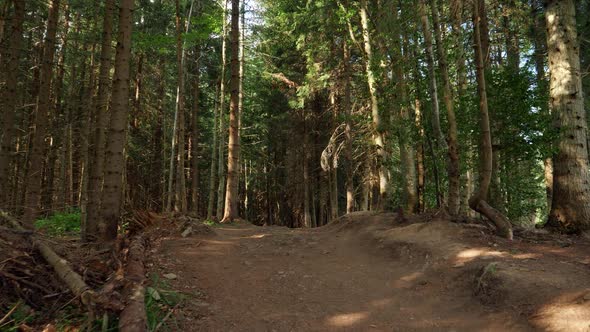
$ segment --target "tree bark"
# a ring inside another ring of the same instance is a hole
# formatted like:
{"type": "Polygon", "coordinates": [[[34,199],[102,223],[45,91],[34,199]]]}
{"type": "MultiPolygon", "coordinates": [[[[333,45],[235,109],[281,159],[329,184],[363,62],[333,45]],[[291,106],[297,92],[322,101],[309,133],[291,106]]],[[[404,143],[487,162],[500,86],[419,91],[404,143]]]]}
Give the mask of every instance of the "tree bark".
{"type": "Polygon", "coordinates": [[[106,134],[106,128],[109,121],[109,116],[107,112],[108,107],[110,72],[112,65],[112,31],[114,11],[115,9],[114,0],[106,0],[103,22],[103,34],[101,48],[98,88],[94,112],[95,121],[93,131],[94,138],[93,140],[94,144],[89,154],[90,156],[89,171],[87,221],[85,226],[85,230],[82,230],[83,241],[92,241],[98,239],[98,224],[100,217],[100,213],[104,165],[106,134]]]}
{"type": "Polygon", "coordinates": [[[227,185],[225,199],[225,213],[222,222],[231,222],[239,217],[238,204],[238,195],[239,173],[240,172],[239,163],[240,146],[239,141],[239,122],[240,76],[239,51],[240,28],[239,25],[240,11],[239,0],[232,0],[231,23],[231,50],[230,48],[231,56],[230,69],[231,73],[230,88],[230,114],[229,131],[228,154],[227,185]]]}
{"type": "MultiPolygon", "coordinates": [[[[460,169],[458,145],[458,138],[456,117],[454,109],[454,101],[453,92],[450,79],[446,51],[442,43],[442,39],[437,2],[436,0],[430,0],[433,19],[434,30],[439,62],[440,73],[443,81],[443,95],[445,106],[447,113],[447,120],[449,125],[447,138],[448,148],[448,182],[449,188],[447,205],[450,215],[456,215],[459,213],[460,201],[460,169]]],[[[462,48],[458,44],[457,49],[462,48]]]]}
{"type": "Polygon", "coordinates": [[[374,65],[374,59],[371,42],[371,34],[369,29],[368,10],[367,0],[361,0],[360,5],[360,13],[365,56],[365,66],[370,96],[371,104],[370,102],[373,127],[373,142],[377,150],[378,173],[379,179],[379,186],[378,210],[383,210],[386,205],[389,182],[386,164],[387,160],[387,154],[385,148],[384,136],[383,131],[384,130],[379,110],[379,106],[376,83],[376,78],[373,67],[374,65]]]}
{"type": "Polygon", "coordinates": [[[352,118],[352,111],[350,99],[350,82],[351,78],[350,65],[350,49],[346,39],[343,43],[343,75],[342,107],[344,110],[346,119],[345,126],[345,155],[347,163],[346,170],[346,213],[352,213],[354,210],[355,201],[354,184],[354,170],[355,164],[353,156],[352,118]]]}
{"type": "Polygon", "coordinates": [[[219,122],[218,159],[217,164],[218,168],[217,172],[218,182],[217,195],[216,216],[219,220],[222,218],[224,206],[224,200],[226,176],[224,164],[225,162],[225,147],[226,143],[225,132],[225,91],[226,85],[225,85],[227,49],[227,45],[226,41],[227,37],[227,0],[224,0],[222,48],[221,80],[220,83],[219,106],[220,104],[219,113],[219,122]]]}
{"type": "MultiPolygon", "coordinates": [[[[211,160],[209,182],[208,209],[207,207],[207,219],[210,220],[213,218],[214,214],[215,202],[216,184],[216,180],[217,158],[219,139],[218,135],[217,124],[219,120],[219,110],[217,102],[215,102],[214,109],[213,136],[213,143],[211,147],[211,160]]],[[[215,96],[219,92],[217,86],[215,96]]]]}
{"type": "Polygon", "coordinates": [[[25,1],[14,0],[14,11],[11,22],[10,47],[3,49],[7,52],[2,56],[2,71],[5,76],[6,85],[1,94],[3,116],[0,121],[2,130],[0,144],[0,189],[0,207],[7,207],[9,200],[9,191],[12,155],[14,148],[13,141],[16,110],[19,72],[20,49],[21,49],[23,30],[23,23],[25,11],[25,1]]]}
{"type": "Polygon", "coordinates": [[[53,74],[53,64],[55,52],[55,42],[59,12],[60,0],[52,0],[49,9],[41,67],[39,89],[39,94],[37,99],[35,123],[34,135],[29,147],[29,164],[26,185],[25,203],[23,221],[26,227],[32,228],[34,222],[38,215],[41,198],[41,188],[43,168],[43,161],[45,157],[46,145],[45,138],[49,121],[50,100],[51,82],[53,74]]]}
{"type": "Polygon", "coordinates": [[[485,67],[482,48],[481,37],[481,20],[479,6],[479,1],[474,1],[473,15],[474,29],[474,41],[476,69],[480,112],[480,129],[481,133],[480,170],[479,188],[469,200],[469,204],[472,209],[482,214],[495,224],[499,235],[511,240],[513,237],[510,221],[503,215],[486,202],[492,175],[492,141],[490,129],[485,76],[485,67]]]}
{"type": "Polygon", "coordinates": [[[194,101],[192,116],[192,146],[191,189],[191,204],[192,212],[198,215],[200,211],[199,209],[200,195],[199,188],[200,190],[199,181],[199,150],[198,146],[199,142],[199,125],[200,107],[199,103],[200,95],[200,65],[201,49],[200,45],[195,46],[196,54],[195,66],[196,66],[194,82],[193,83],[194,87],[193,96],[194,101]]]}
{"type": "Polygon", "coordinates": [[[590,174],[588,161],[587,138],[587,126],[580,70],[579,45],[575,15],[575,5],[573,0],[548,0],[546,4],[546,12],[547,38],[550,79],[550,109],[556,117],[556,122],[560,132],[558,144],[558,151],[553,160],[553,199],[548,221],[548,226],[554,227],[564,232],[580,232],[590,230],[590,174]]]}
{"type": "Polygon", "coordinates": [[[433,38],[429,20],[427,14],[425,0],[421,0],[418,6],[421,23],[424,37],[424,41],[426,49],[426,60],[428,69],[429,89],[432,105],[432,123],[434,134],[435,143],[437,150],[444,146],[444,136],[442,132],[440,121],[439,101],[438,96],[438,86],[436,76],[433,43],[433,38]]]}
{"type": "Polygon", "coordinates": [[[108,136],[105,152],[104,188],[102,194],[102,217],[98,226],[100,242],[109,242],[116,239],[121,211],[124,199],[123,191],[125,164],[126,129],[129,106],[129,94],[131,41],[133,21],[132,16],[134,5],[134,0],[121,0],[119,15],[119,29],[115,62],[115,69],[110,107],[111,113],[108,136]]]}

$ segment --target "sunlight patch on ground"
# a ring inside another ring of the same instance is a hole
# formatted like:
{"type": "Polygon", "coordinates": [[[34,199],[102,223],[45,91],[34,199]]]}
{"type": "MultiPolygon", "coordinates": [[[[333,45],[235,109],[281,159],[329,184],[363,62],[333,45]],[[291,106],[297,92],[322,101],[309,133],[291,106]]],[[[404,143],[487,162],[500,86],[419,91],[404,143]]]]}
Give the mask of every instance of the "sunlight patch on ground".
{"type": "Polygon", "coordinates": [[[526,254],[517,254],[512,256],[513,258],[520,259],[536,259],[541,257],[541,255],[539,254],[528,253],[526,254]]]}
{"type": "Polygon", "coordinates": [[[358,323],[368,317],[368,312],[357,312],[355,313],[349,313],[345,314],[335,315],[327,319],[327,324],[334,327],[349,327],[358,323]]]}
{"type": "Polygon", "coordinates": [[[269,234],[255,234],[255,235],[244,237],[245,238],[256,239],[260,239],[271,235],[269,234]]]}
{"type": "Polygon", "coordinates": [[[392,281],[392,286],[395,288],[408,288],[412,286],[413,286],[414,282],[415,281],[422,276],[423,276],[423,272],[414,272],[412,273],[407,275],[400,278],[396,280],[392,281]]]}
{"type": "Polygon", "coordinates": [[[460,252],[456,255],[455,265],[462,265],[470,262],[476,259],[481,258],[503,257],[507,254],[499,251],[491,250],[483,248],[473,248],[471,249],[467,249],[460,252]]]}
{"type": "MultiPolygon", "coordinates": [[[[535,316],[539,317],[536,321],[538,322],[541,328],[551,331],[590,331],[590,301],[581,297],[571,303],[564,303],[550,304],[542,308],[539,313],[535,316]]],[[[590,293],[588,293],[587,298],[590,293]]]]}

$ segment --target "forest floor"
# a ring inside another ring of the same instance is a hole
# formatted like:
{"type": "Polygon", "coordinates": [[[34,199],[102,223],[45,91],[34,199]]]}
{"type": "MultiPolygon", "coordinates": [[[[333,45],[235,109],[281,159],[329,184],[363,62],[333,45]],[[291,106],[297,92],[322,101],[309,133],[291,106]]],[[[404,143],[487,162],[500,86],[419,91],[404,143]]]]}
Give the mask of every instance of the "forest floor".
{"type": "Polygon", "coordinates": [[[186,237],[166,237],[152,249],[153,254],[148,265],[154,274],[174,274],[169,282],[171,287],[185,295],[185,299],[174,313],[182,331],[501,331],[590,331],[590,244],[587,240],[535,233],[523,233],[510,243],[493,235],[484,225],[453,223],[431,216],[416,217],[412,220],[401,220],[394,214],[376,214],[364,212],[343,217],[336,223],[318,229],[291,229],[283,227],[259,227],[244,223],[220,226],[186,237]]]}

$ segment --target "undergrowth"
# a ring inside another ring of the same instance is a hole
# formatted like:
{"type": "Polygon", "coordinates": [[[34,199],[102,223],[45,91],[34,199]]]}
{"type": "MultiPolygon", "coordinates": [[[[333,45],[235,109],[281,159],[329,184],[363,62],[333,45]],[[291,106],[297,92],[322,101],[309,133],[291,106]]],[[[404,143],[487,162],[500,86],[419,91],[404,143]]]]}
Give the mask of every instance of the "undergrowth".
{"type": "Polygon", "coordinates": [[[46,218],[38,219],[35,223],[35,227],[39,230],[51,236],[59,236],[76,235],[80,233],[81,215],[79,210],[68,210],[70,211],[58,212],[46,218]]]}
{"type": "Polygon", "coordinates": [[[184,299],[183,295],[171,289],[170,285],[156,274],[150,274],[150,286],[146,288],[145,302],[147,317],[148,331],[179,331],[180,328],[174,315],[173,310],[177,308],[184,299]]]}

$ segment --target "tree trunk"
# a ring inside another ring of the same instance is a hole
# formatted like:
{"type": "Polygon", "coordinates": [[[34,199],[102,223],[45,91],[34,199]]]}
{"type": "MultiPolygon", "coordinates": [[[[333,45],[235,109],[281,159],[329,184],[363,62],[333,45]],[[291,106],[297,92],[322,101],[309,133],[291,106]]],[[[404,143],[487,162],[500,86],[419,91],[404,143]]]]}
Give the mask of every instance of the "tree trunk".
{"type": "Polygon", "coordinates": [[[452,33],[454,41],[455,51],[455,61],[457,73],[458,89],[456,90],[463,92],[467,89],[467,80],[464,49],[461,37],[464,34],[461,26],[463,22],[463,6],[464,8],[463,0],[451,0],[452,33]]]}
{"type": "MultiPolygon", "coordinates": [[[[447,61],[447,54],[442,42],[442,37],[437,4],[437,0],[430,0],[431,6],[436,43],[439,60],[440,71],[444,86],[443,91],[445,107],[447,112],[447,120],[449,125],[448,134],[448,182],[449,188],[447,205],[451,215],[456,215],[459,213],[460,201],[460,170],[458,146],[458,140],[457,125],[454,107],[454,99],[453,94],[447,61]]],[[[458,50],[462,46],[457,46],[458,50]]]]}
{"type": "Polygon", "coordinates": [[[231,23],[231,50],[230,48],[231,56],[230,68],[231,72],[230,91],[230,113],[229,132],[228,155],[227,184],[225,199],[225,213],[222,222],[231,222],[239,217],[238,204],[238,188],[240,168],[239,167],[239,156],[240,152],[239,137],[239,125],[238,121],[239,115],[240,73],[239,56],[239,42],[240,36],[239,17],[240,11],[239,0],[232,0],[231,23]]]}
{"type": "Polygon", "coordinates": [[[426,60],[428,69],[429,87],[429,92],[432,103],[432,123],[434,134],[435,145],[437,150],[444,146],[444,138],[441,127],[440,120],[439,102],[438,95],[438,87],[436,77],[432,32],[430,29],[430,23],[427,14],[425,0],[421,0],[418,6],[424,38],[424,41],[426,49],[426,60]]]}
{"type": "Polygon", "coordinates": [[[216,216],[219,220],[222,218],[224,206],[224,200],[226,176],[224,164],[225,162],[225,147],[226,143],[225,132],[225,85],[227,49],[226,41],[227,39],[227,0],[224,0],[222,47],[222,53],[221,76],[219,102],[220,107],[219,112],[219,134],[218,157],[217,165],[218,167],[218,184],[217,195],[216,216]]]}
{"type": "MultiPolygon", "coordinates": [[[[546,62],[547,42],[545,30],[545,21],[542,16],[542,8],[540,8],[540,4],[533,3],[531,12],[533,19],[531,23],[531,29],[534,46],[534,51],[533,55],[535,63],[536,78],[538,93],[539,96],[548,96],[548,81],[547,81],[545,68],[546,62]]],[[[546,192],[548,210],[550,211],[553,197],[553,162],[551,157],[546,157],[544,160],[544,172],[546,192]]],[[[544,113],[550,113],[549,103],[542,103],[541,108],[544,113]]]]}
{"type": "Polygon", "coordinates": [[[192,172],[191,181],[191,204],[192,212],[198,215],[200,211],[199,210],[200,193],[199,190],[199,151],[198,147],[199,141],[199,115],[200,107],[199,103],[200,95],[200,64],[201,50],[200,45],[195,46],[196,54],[196,68],[195,72],[193,97],[194,101],[192,116],[192,161],[191,174],[192,172]]]}
{"type": "Polygon", "coordinates": [[[164,106],[165,85],[164,74],[166,70],[164,59],[163,57],[158,60],[158,67],[156,70],[156,76],[158,84],[156,90],[157,96],[162,96],[157,100],[156,107],[155,125],[153,131],[153,140],[150,165],[151,165],[150,201],[151,200],[150,208],[155,211],[161,211],[164,207],[164,202],[163,198],[164,194],[164,185],[165,181],[163,172],[165,161],[164,163],[163,146],[164,142],[163,137],[163,124],[165,115],[164,106]]]}
{"type": "Polygon", "coordinates": [[[0,207],[7,207],[9,199],[9,184],[11,171],[10,167],[14,148],[13,141],[16,110],[19,72],[19,63],[20,59],[23,30],[23,23],[25,11],[25,2],[16,0],[14,3],[14,11],[11,23],[11,35],[9,43],[10,47],[5,48],[6,54],[2,55],[2,72],[5,76],[6,84],[1,95],[3,116],[0,120],[0,128],[2,128],[0,144],[0,189],[0,207]]]}
{"type": "MultiPolygon", "coordinates": [[[[214,112],[213,135],[213,143],[211,147],[211,161],[209,183],[208,207],[207,210],[207,219],[210,220],[212,219],[214,215],[216,186],[216,182],[217,156],[218,151],[217,147],[219,143],[217,124],[219,120],[219,109],[216,101],[214,108],[214,112]]],[[[218,88],[216,88],[216,95],[219,93],[218,88]]]]}
{"type": "Polygon", "coordinates": [[[114,0],[106,0],[103,22],[103,34],[101,48],[98,88],[95,106],[94,110],[95,114],[94,132],[90,131],[94,136],[92,149],[89,153],[90,159],[89,168],[88,201],[86,229],[82,231],[83,241],[92,241],[98,239],[98,224],[100,217],[100,213],[105,154],[106,128],[109,121],[108,107],[110,72],[112,65],[112,32],[114,11],[115,9],[114,0]]]}
{"type": "Polygon", "coordinates": [[[422,123],[422,111],[420,99],[416,97],[414,107],[415,117],[415,121],[416,127],[418,131],[417,154],[417,163],[416,167],[417,179],[417,209],[418,213],[423,213],[425,210],[425,178],[426,176],[424,158],[425,160],[424,146],[425,134],[424,129],[422,123]]]}
{"type": "MultiPolygon", "coordinates": [[[[405,58],[402,49],[402,39],[406,39],[406,32],[398,29],[394,30],[392,53],[392,61],[394,78],[397,82],[395,92],[397,100],[395,101],[399,114],[398,134],[400,149],[400,156],[403,184],[403,198],[402,205],[404,211],[408,214],[413,214],[417,209],[417,202],[418,198],[416,180],[416,167],[415,160],[416,155],[414,147],[407,138],[412,137],[412,131],[407,128],[412,128],[411,123],[409,109],[408,91],[404,69],[405,58]]],[[[394,25],[399,26],[399,20],[396,6],[391,10],[393,17],[394,25]]]]}
{"type": "Polygon", "coordinates": [[[345,128],[345,155],[347,163],[346,172],[346,213],[352,213],[354,210],[355,201],[354,184],[354,169],[355,165],[353,155],[352,119],[352,111],[350,99],[350,81],[351,77],[350,66],[350,50],[347,41],[343,41],[343,76],[342,107],[344,110],[346,119],[345,128]]]}
{"type": "Polygon", "coordinates": [[[481,23],[479,5],[479,1],[474,1],[473,19],[474,25],[474,42],[477,80],[479,101],[480,115],[481,144],[480,149],[480,172],[479,188],[469,200],[469,204],[472,209],[482,214],[495,224],[498,232],[502,236],[511,240],[513,236],[510,221],[503,215],[486,202],[490,184],[492,172],[492,142],[490,130],[485,77],[485,67],[482,49],[481,36],[481,23]]]}
{"type": "Polygon", "coordinates": [[[365,66],[371,102],[371,111],[373,126],[373,142],[377,150],[379,185],[379,196],[377,204],[377,210],[383,210],[387,201],[388,183],[389,182],[386,164],[387,160],[387,154],[385,148],[384,136],[383,131],[384,130],[380,115],[376,84],[376,80],[374,70],[374,60],[371,43],[371,36],[369,28],[367,0],[361,0],[360,11],[365,57],[365,66]]]}
{"type": "Polygon", "coordinates": [[[553,160],[553,198],[552,205],[548,220],[548,226],[554,227],[565,232],[580,232],[590,230],[590,174],[588,162],[586,113],[584,109],[584,101],[580,69],[579,46],[575,16],[575,5],[573,0],[549,0],[546,4],[546,16],[549,69],[551,77],[550,84],[550,109],[557,119],[556,123],[560,131],[560,137],[558,143],[558,151],[553,160]]]}
{"type": "Polygon", "coordinates": [[[121,211],[124,199],[123,191],[125,164],[126,128],[128,123],[127,119],[129,108],[129,93],[131,40],[133,21],[132,15],[134,6],[134,0],[121,0],[119,16],[119,28],[112,93],[110,105],[111,115],[107,142],[105,152],[104,188],[102,194],[102,217],[98,225],[99,237],[102,242],[109,242],[116,239],[121,211]]]}
{"type": "Polygon", "coordinates": [[[26,227],[32,228],[33,224],[39,213],[39,206],[41,198],[41,188],[43,168],[43,161],[45,157],[46,145],[45,138],[49,121],[50,97],[53,64],[55,52],[55,42],[59,12],[60,0],[52,0],[49,9],[40,74],[39,94],[37,99],[35,123],[35,128],[33,138],[29,147],[29,165],[26,183],[26,189],[24,213],[23,220],[26,227]]]}

